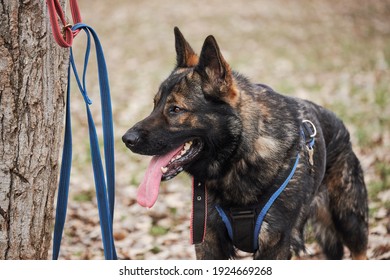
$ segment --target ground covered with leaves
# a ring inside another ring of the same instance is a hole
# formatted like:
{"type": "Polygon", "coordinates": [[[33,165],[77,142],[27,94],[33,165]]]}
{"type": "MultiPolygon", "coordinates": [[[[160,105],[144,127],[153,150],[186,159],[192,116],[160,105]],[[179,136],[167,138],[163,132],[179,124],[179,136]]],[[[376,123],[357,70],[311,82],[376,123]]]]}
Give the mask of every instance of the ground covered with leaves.
{"type": "MultiPolygon", "coordinates": [[[[173,27],[177,25],[198,53],[205,37],[211,33],[215,36],[225,57],[234,69],[246,75],[253,81],[267,84],[283,94],[309,99],[332,110],[341,117],[351,132],[353,144],[363,167],[370,200],[370,230],[368,255],[370,259],[390,259],[390,31],[390,0],[302,1],[236,1],[210,0],[206,2],[193,0],[185,1],[127,1],[123,0],[103,1],[79,0],[84,22],[92,26],[98,33],[104,47],[110,78],[113,103],[116,144],[116,199],[114,229],[115,242],[119,259],[195,259],[193,246],[189,244],[189,224],[191,209],[191,180],[185,173],[162,185],[158,201],[152,209],[144,209],[136,203],[137,186],[142,179],[150,158],[133,154],[123,146],[121,137],[129,127],[152,111],[152,100],[160,83],[172,71],[175,61],[173,27]]],[[[103,259],[103,254],[89,149],[87,121],[83,100],[75,88],[72,99],[74,156],[67,218],[60,255],[61,259],[103,259]]],[[[92,109],[100,126],[98,87],[94,65],[90,65],[88,79],[89,94],[94,102],[92,109]]],[[[315,259],[324,257],[308,233],[307,252],[302,258],[315,259]]],[[[84,38],[81,33],[75,40],[74,51],[81,62],[84,38]]]]}

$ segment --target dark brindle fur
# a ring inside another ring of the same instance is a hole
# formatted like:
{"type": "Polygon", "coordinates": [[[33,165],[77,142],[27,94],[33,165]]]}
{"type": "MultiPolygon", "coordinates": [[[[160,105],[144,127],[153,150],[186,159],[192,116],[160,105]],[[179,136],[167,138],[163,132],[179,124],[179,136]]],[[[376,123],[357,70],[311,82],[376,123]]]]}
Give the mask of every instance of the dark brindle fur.
{"type": "MultiPolygon", "coordinates": [[[[368,223],[367,195],[361,167],[351,147],[350,136],[342,121],[331,112],[309,101],[281,95],[264,85],[251,83],[247,78],[233,71],[224,59],[213,36],[206,37],[200,56],[196,55],[179,30],[175,28],[177,65],[169,77],[162,83],[154,100],[154,109],[150,115],[127,131],[122,139],[133,152],[148,155],[163,155],[190,140],[194,141],[193,153],[178,163],[188,173],[206,182],[209,200],[209,208],[206,237],[203,243],[196,246],[197,259],[221,259],[234,258],[236,252],[227,234],[225,226],[213,206],[216,202],[225,207],[239,207],[261,203],[277,189],[287,176],[299,150],[301,158],[297,170],[292,179],[268,212],[262,225],[259,237],[259,250],[254,253],[254,259],[288,259],[304,249],[304,226],[308,220],[312,221],[315,235],[328,259],[339,259],[343,258],[343,245],[349,248],[353,259],[366,259],[368,223]],[[313,166],[309,163],[309,156],[299,132],[304,119],[312,120],[318,130],[315,140],[313,166]]],[[[175,176],[180,170],[167,178],[175,176]]]]}

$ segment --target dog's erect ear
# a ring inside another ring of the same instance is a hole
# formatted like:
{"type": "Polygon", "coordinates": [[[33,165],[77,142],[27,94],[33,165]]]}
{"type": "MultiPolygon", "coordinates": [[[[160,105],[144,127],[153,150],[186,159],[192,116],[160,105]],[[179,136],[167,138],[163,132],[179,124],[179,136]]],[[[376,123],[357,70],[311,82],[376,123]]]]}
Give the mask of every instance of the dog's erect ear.
{"type": "Polygon", "coordinates": [[[193,67],[197,65],[198,63],[199,58],[195,52],[193,50],[180,31],[177,27],[174,28],[175,40],[175,45],[177,56],[177,67],[182,68],[193,67]]]}
{"type": "Polygon", "coordinates": [[[228,101],[232,102],[237,97],[237,93],[233,85],[233,78],[231,69],[229,65],[225,60],[221,53],[217,43],[214,37],[210,35],[205,39],[200,56],[198,66],[197,64],[196,70],[201,76],[207,79],[208,83],[212,85],[212,88],[217,89],[220,95],[219,98],[223,98],[228,101]]]}
{"type": "Polygon", "coordinates": [[[225,60],[221,53],[217,43],[214,37],[210,35],[205,39],[200,56],[199,63],[197,67],[197,71],[202,75],[206,75],[212,81],[219,82],[230,83],[232,78],[231,75],[231,70],[229,64],[225,60]]]}

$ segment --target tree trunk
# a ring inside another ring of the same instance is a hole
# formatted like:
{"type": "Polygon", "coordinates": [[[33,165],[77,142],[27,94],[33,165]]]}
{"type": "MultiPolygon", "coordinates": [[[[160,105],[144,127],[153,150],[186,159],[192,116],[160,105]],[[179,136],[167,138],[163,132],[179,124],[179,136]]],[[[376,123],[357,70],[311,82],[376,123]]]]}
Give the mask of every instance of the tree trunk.
{"type": "Polygon", "coordinates": [[[58,47],[53,39],[45,0],[0,0],[0,7],[0,259],[47,259],[52,231],[52,218],[54,197],[57,185],[59,147],[61,148],[64,111],[68,50],[58,47]]]}

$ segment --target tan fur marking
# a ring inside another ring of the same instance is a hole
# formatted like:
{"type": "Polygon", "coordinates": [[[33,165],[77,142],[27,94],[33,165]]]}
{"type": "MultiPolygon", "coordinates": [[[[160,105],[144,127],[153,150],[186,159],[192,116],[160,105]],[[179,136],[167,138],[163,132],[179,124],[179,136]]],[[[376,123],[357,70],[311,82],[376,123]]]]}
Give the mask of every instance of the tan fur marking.
{"type": "Polygon", "coordinates": [[[198,64],[199,60],[199,58],[196,54],[192,53],[188,54],[186,52],[186,63],[188,67],[194,67],[198,64]]]}
{"type": "Polygon", "coordinates": [[[260,108],[261,114],[264,119],[269,119],[271,116],[271,114],[269,110],[270,110],[269,107],[265,106],[263,103],[259,103],[258,105],[260,108]]]}
{"type": "Polygon", "coordinates": [[[366,253],[367,252],[361,252],[363,253],[355,254],[352,253],[352,259],[355,260],[366,260],[368,259],[366,253]]]}
{"type": "Polygon", "coordinates": [[[277,142],[275,138],[269,137],[259,137],[254,144],[255,145],[255,149],[262,158],[270,158],[278,152],[279,143],[277,142]]]}
{"type": "Polygon", "coordinates": [[[330,212],[329,213],[329,209],[322,205],[318,205],[317,210],[317,219],[321,221],[321,222],[324,226],[329,227],[333,225],[333,223],[330,212]]]}
{"type": "Polygon", "coordinates": [[[187,71],[187,68],[176,68],[174,71],[175,74],[179,74],[187,71]]]}
{"type": "Polygon", "coordinates": [[[280,239],[281,238],[280,234],[277,234],[271,235],[269,231],[269,224],[265,221],[264,221],[261,227],[260,233],[258,238],[260,246],[260,248],[268,247],[272,247],[276,245],[280,239]]]}
{"type": "Polygon", "coordinates": [[[169,96],[169,100],[167,100],[167,103],[173,104],[178,106],[181,108],[188,109],[188,97],[183,94],[183,92],[174,92],[169,96]]]}
{"type": "Polygon", "coordinates": [[[237,107],[238,102],[240,94],[238,89],[237,88],[235,84],[234,84],[230,86],[227,92],[227,100],[230,105],[235,108],[236,107],[237,107]]]}

